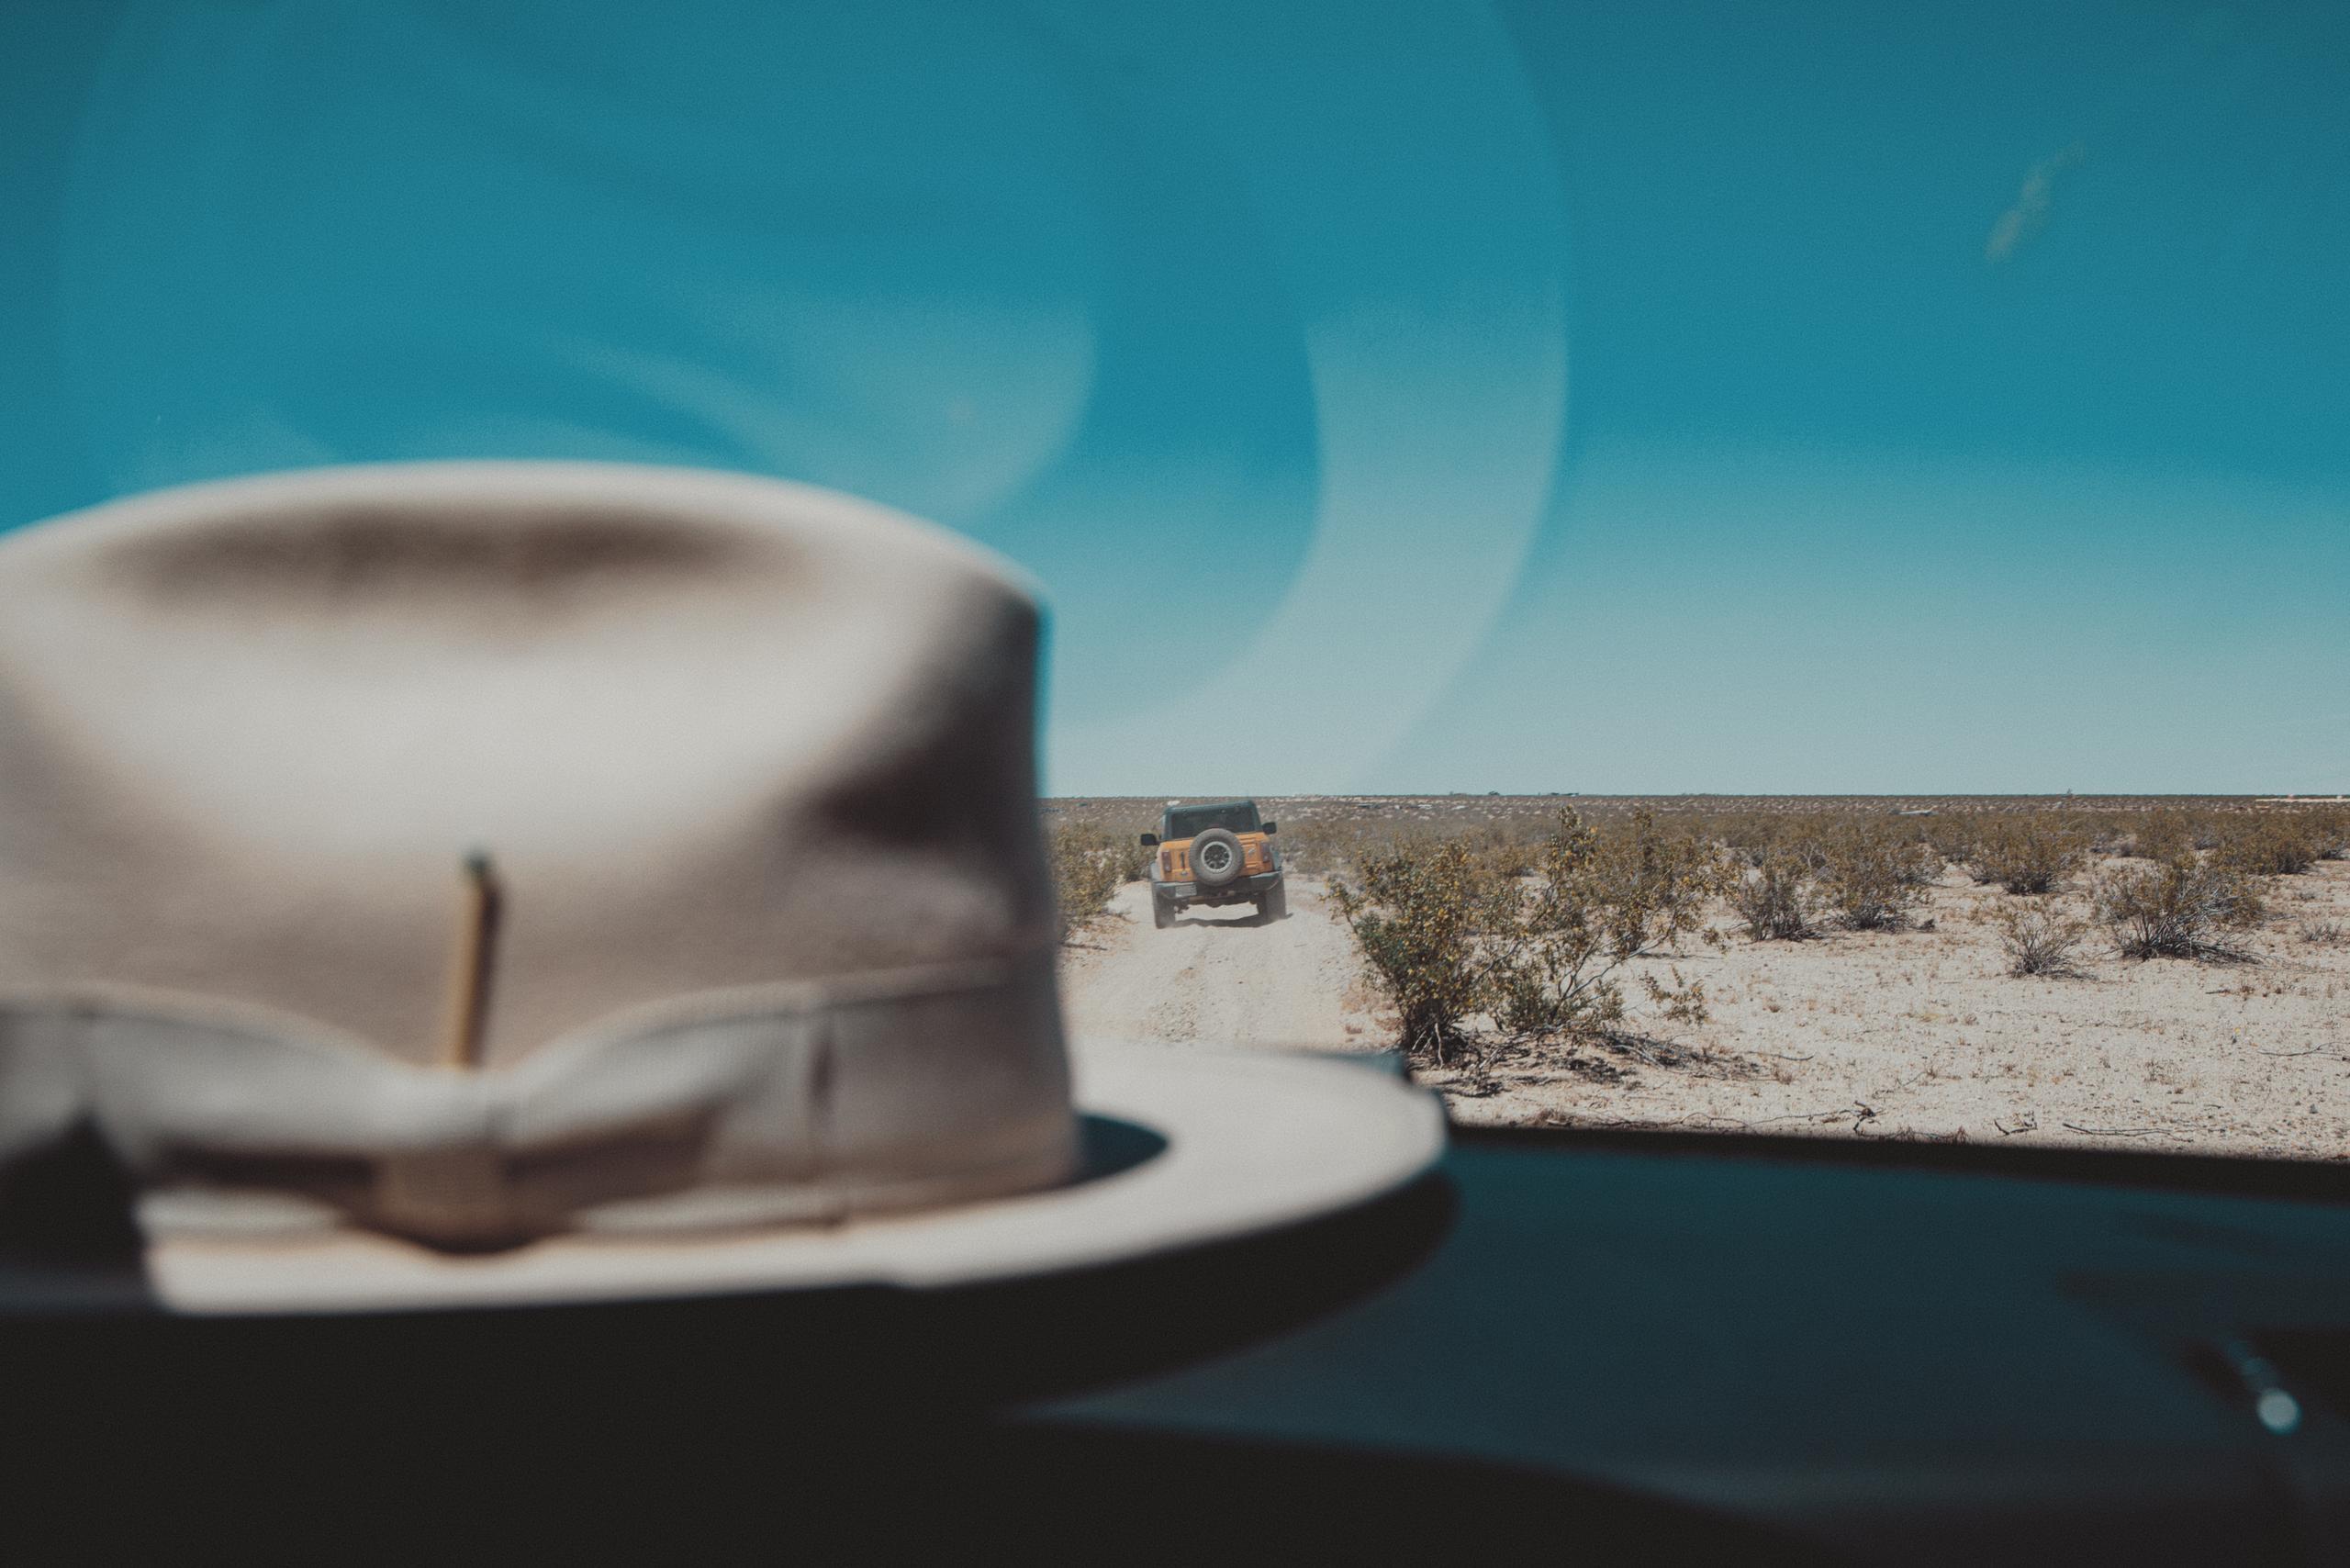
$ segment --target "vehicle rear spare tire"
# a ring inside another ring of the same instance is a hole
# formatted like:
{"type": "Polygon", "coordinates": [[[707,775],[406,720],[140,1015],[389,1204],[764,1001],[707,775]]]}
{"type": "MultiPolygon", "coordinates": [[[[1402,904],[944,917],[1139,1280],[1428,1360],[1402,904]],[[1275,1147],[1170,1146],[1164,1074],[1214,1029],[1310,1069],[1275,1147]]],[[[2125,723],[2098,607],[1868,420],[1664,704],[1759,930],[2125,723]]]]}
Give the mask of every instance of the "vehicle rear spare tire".
{"type": "Polygon", "coordinates": [[[1237,879],[1246,859],[1237,837],[1225,829],[1213,827],[1193,838],[1190,852],[1190,859],[1194,879],[1204,886],[1223,887],[1237,879]]]}

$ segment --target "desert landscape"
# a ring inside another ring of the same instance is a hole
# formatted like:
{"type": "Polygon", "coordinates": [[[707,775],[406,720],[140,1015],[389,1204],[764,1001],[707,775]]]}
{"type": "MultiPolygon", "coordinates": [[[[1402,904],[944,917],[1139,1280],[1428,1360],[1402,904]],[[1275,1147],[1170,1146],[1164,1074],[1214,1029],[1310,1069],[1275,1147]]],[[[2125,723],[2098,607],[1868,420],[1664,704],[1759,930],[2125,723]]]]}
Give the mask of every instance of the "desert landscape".
{"type": "Polygon", "coordinates": [[[1171,930],[1154,930],[1137,834],[1153,828],[1162,800],[1047,801],[1045,817],[1065,871],[1064,992],[1075,1033],[1187,1047],[1405,1052],[1414,1077],[1442,1093],[1459,1122],[2112,1146],[2308,1159],[2350,1159],[2350,815],[2340,802],[2210,799],[1446,797],[1263,799],[1291,873],[1290,918],[1266,924],[1246,910],[1186,910],[1171,930]],[[1511,902],[1467,921],[1454,946],[1465,965],[1485,961],[1539,905],[1556,937],[1555,893],[1596,863],[1653,868],[1668,849],[1686,905],[1612,963],[1612,936],[1575,947],[1622,999],[1621,1015],[1541,1008],[1508,1014],[1487,1001],[1416,1038],[1405,1018],[1433,948],[1420,947],[1399,991],[1391,942],[1384,971],[1370,953],[1404,924],[1397,876],[1440,866],[1511,902]],[[2148,895],[2168,887],[2211,922],[2176,956],[2132,957],[2148,895]],[[1550,859],[1561,809],[1575,813],[1584,861],[1550,859]]]}

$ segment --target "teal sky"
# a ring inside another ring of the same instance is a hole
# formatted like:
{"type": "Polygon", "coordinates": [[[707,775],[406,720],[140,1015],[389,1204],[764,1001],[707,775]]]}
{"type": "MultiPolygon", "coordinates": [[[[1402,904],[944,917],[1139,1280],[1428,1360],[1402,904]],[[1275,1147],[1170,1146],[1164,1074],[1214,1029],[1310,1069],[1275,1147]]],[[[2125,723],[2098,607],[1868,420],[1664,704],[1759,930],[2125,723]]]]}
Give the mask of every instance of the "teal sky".
{"type": "Polygon", "coordinates": [[[778,6],[36,0],[0,15],[0,528],[157,484],[319,462],[456,455],[586,456],[715,465],[836,485],[932,517],[1005,551],[1044,581],[1056,612],[1046,781],[1056,792],[2334,790],[2350,783],[2350,12],[2337,6],[1512,4],[778,6]]]}

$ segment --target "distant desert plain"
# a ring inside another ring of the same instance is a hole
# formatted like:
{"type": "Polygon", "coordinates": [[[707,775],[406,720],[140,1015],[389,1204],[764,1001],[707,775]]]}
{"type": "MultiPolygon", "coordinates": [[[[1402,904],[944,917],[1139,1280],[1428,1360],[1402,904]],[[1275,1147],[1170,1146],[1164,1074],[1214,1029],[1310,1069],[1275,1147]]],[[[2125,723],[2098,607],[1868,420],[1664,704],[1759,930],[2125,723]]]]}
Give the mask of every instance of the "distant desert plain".
{"type": "MultiPolygon", "coordinates": [[[[1851,1137],[2100,1146],[2322,1160],[2350,1159],[2350,867],[2337,842],[2297,871],[2253,877],[2261,911],[2212,955],[2129,958],[2101,912],[2099,889],[2168,853],[2214,863],[2244,834],[2350,817],[2340,802],[2214,798],[1324,797],[1261,798],[1292,876],[1289,918],[1263,923],[1248,908],[1186,911],[1171,929],[1155,929],[1136,857],[1098,911],[1073,924],[1063,954],[1063,987],[1072,1033],[1191,1049],[1265,1048],[1387,1053],[1402,1047],[1402,1020],[1333,890],[1385,846],[1458,839],[1501,847],[1538,841],[1564,808],[1602,827],[1639,815],[1760,864],[1775,843],[1842,823],[1922,845],[1911,902],[1890,925],[1860,930],[1825,915],[1796,939],[1757,938],[1727,896],[1708,900],[1701,931],[1623,965],[1619,978],[1637,999],[1642,973],[1702,983],[1704,1020],[1673,1024],[1634,1013],[1626,1027],[1571,1042],[1513,1040],[1490,1028],[1454,1050],[1414,1051],[1410,1070],[1464,1124],[1817,1134],[1851,1137]],[[1984,878],[1966,846],[2007,820],[2049,824],[2076,837],[2079,855],[2047,892],[2022,896],[1984,878]],[[2024,905],[2077,935],[2060,973],[2017,973],[2008,926],[2024,905]]],[[[1046,801],[1047,831],[1126,846],[1155,826],[1165,798],[1046,801]]]]}

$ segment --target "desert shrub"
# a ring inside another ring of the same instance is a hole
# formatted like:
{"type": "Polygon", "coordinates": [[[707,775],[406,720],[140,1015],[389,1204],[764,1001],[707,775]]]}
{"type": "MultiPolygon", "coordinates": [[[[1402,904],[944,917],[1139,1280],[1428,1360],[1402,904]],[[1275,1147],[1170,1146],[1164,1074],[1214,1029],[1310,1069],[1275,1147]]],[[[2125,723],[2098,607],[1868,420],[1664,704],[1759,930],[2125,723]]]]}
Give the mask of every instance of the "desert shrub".
{"type": "Polygon", "coordinates": [[[2096,916],[2109,927],[2122,956],[2140,959],[2165,957],[2225,961],[2243,960],[2250,954],[2226,938],[2256,924],[2265,909],[2256,879],[2234,861],[2221,856],[2199,857],[2190,853],[2154,866],[2119,868],[2103,874],[2095,890],[2096,916]]]}
{"type": "Polygon", "coordinates": [[[2077,954],[2090,929],[2088,922],[2040,902],[2010,904],[1997,912],[2001,946],[2009,960],[2010,973],[2019,976],[2066,976],[2078,974],[2077,954]]]}
{"type": "Polygon", "coordinates": [[[1292,813],[1281,819],[1281,830],[1276,839],[1285,868],[1301,875],[1340,876],[1401,839],[1422,836],[1394,823],[1382,824],[1367,813],[1350,812],[1346,815],[1292,813]]]}
{"type": "Polygon", "coordinates": [[[2056,890],[2081,867],[2087,856],[2087,837],[2079,826],[2053,813],[2039,812],[1986,819],[1966,864],[1971,874],[1978,883],[1996,883],[2013,894],[2043,894],[2056,890]]]}
{"type": "Polygon", "coordinates": [[[2307,872],[2319,861],[2338,851],[2338,842],[2328,830],[2331,824],[2313,812],[2285,812],[2271,813],[2242,813],[2221,828],[2218,851],[2254,875],[2298,875],[2307,872]]]}
{"type": "Polygon", "coordinates": [[[1537,846],[1526,838],[1499,826],[1488,825],[1476,830],[1471,837],[1472,846],[1490,869],[1503,877],[1522,877],[1533,874],[1537,868],[1539,854],[1537,846]]]}
{"type": "Polygon", "coordinates": [[[2315,946],[2341,946],[2350,935],[2340,922],[2329,921],[2314,921],[2302,924],[2298,930],[2299,939],[2306,944],[2315,946]]]}
{"type": "MultiPolygon", "coordinates": [[[[1399,1010],[1406,1050],[1441,1061],[1465,1039],[1467,1023],[1481,1013],[1518,1037],[1581,1041],[1621,1027],[1628,1010],[1619,970],[1632,959],[1658,956],[1703,928],[1703,910],[1723,885],[1719,860],[1710,845],[1690,834],[1668,834],[1643,812],[1622,828],[1602,833],[1570,810],[1560,812],[1551,833],[1531,846],[1531,874],[1512,876],[1488,850],[1467,837],[1399,842],[1360,861],[1356,878],[1333,883],[1334,895],[1378,984],[1399,1010]]],[[[1703,989],[1675,975],[1671,985],[1643,976],[1642,993],[1668,1018],[1691,1023],[1704,1018],[1703,989]]]]}
{"type": "Polygon", "coordinates": [[[1882,930],[1901,927],[1941,870],[1941,857],[1931,847],[1893,825],[1860,820],[1844,823],[1828,831],[1819,841],[1818,885],[1821,897],[1842,924],[1854,930],[1882,930]]]}
{"type": "Polygon", "coordinates": [[[1973,813],[1951,813],[1924,819],[1923,837],[1943,864],[1965,865],[1973,858],[1981,831],[1981,820],[1973,813]]]}
{"type": "Polygon", "coordinates": [[[2131,851],[2139,857],[2163,863],[2173,862],[2194,852],[2196,833],[2186,813],[2167,808],[2145,813],[2131,833],[2131,851]]]}
{"type": "Polygon", "coordinates": [[[1053,879],[1059,935],[1063,941],[1101,917],[1121,884],[1147,875],[1147,857],[1136,837],[1122,840],[1102,828],[1085,823],[1053,824],[1047,831],[1048,862],[1053,879]]]}
{"type": "Polygon", "coordinates": [[[1405,1050],[1444,1061],[1448,1048],[1460,1039],[1466,1020],[1483,1008],[1491,991],[1484,937],[1501,919],[1512,891],[1466,841],[1398,841],[1356,860],[1353,878],[1332,882],[1332,894],[1379,986],[1399,1011],[1405,1050]]]}
{"type": "Polygon", "coordinates": [[[1118,872],[1120,884],[1148,879],[1153,852],[1140,845],[1138,834],[1114,834],[1110,855],[1118,872]]]}
{"type": "MultiPolygon", "coordinates": [[[[1703,932],[1704,908],[1726,885],[1721,861],[1711,845],[1693,834],[1667,833],[1644,811],[1619,828],[1603,834],[1568,809],[1537,847],[1533,876],[1506,903],[1488,962],[1491,1005],[1498,1025],[1519,1036],[1586,1040],[1620,1027],[1627,1013],[1617,970],[1632,959],[1656,956],[1703,932]]],[[[1646,974],[1639,982],[1647,998],[1667,1019],[1695,1025],[1707,1016],[1702,985],[1682,980],[1676,969],[1669,986],[1646,974]]]]}
{"type": "Polygon", "coordinates": [[[1787,848],[1766,853],[1758,863],[1745,867],[1727,893],[1731,906],[1747,935],[1755,940],[1796,940],[1816,935],[1824,914],[1812,867],[1803,856],[1787,848]]]}
{"type": "Polygon", "coordinates": [[[2073,819],[2084,834],[2089,855],[2107,857],[2127,856],[2133,851],[2136,823],[2131,815],[2108,812],[2075,813],[2073,819]]]}
{"type": "Polygon", "coordinates": [[[1716,814],[1707,824],[1711,834],[1723,850],[1744,864],[1756,864],[1785,837],[1791,824],[1787,817],[1770,813],[1746,812],[1716,814]]]}
{"type": "Polygon", "coordinates": [[[2321,858],[2332,860],[2350,858],[2350,809],[2328,808],[2311,813],[2312,831],[2321,847],[2321,858]]]}

